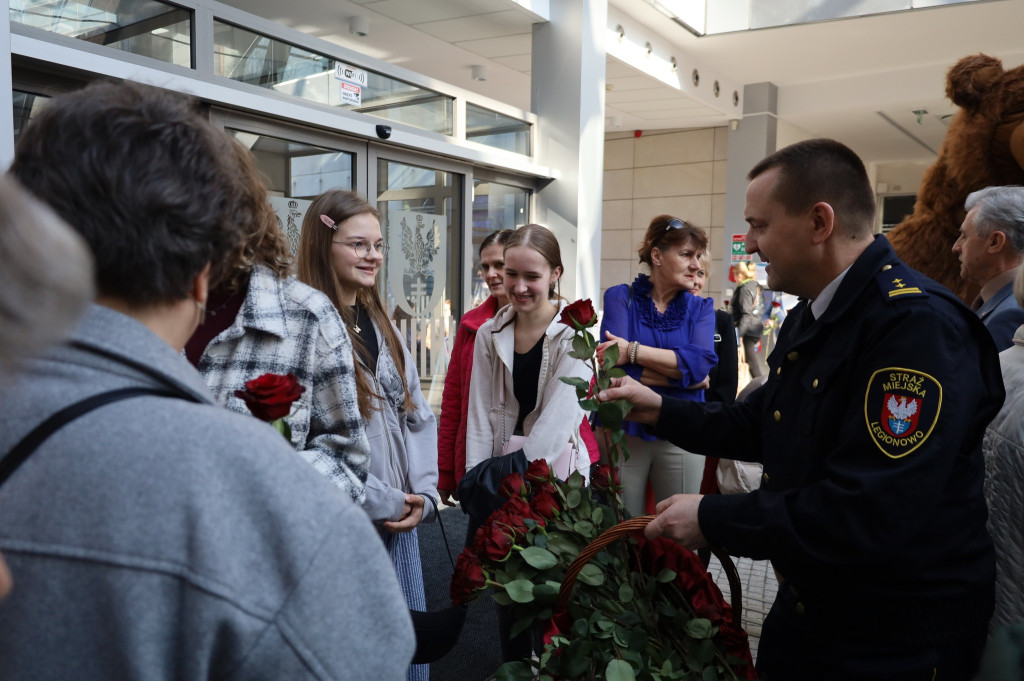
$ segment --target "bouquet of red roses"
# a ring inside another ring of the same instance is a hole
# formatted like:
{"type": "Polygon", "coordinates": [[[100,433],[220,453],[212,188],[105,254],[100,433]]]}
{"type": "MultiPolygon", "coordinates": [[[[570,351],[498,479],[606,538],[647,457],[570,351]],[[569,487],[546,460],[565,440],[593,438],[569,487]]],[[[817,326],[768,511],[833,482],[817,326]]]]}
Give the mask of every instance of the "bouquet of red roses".
{"type": "Polygon", "coordinates": [[[618,346],[609,346],[601,359],[595,356],[597,343],[589,331],[598,321],[590,300],[581,300],[564,308],[560,321],[574,329],[572,356],[590,364],[594,380],[565,377],[560,379],[574,387],[582,408],[599,415],[604,429],[605,453],[612,465],[601,465],[588,486],[577,471],[564,481],[554,476],[544,459],[532,462],[524,475],[507,476],[501,491],[509,500],[479,528],[473,542],[459,557],[451,587],[453,602],[464,604],[489,588],[496,603],[511,606],[515,619],[512,635],[528,630],[543,631],[544,650],[538,660],[506,663],[497,671],[499,681],[585,679],[614,681],[686,679],[756,679],[745,634],[700,560],[690,551],[667,539],[647,540],[638,531],[613,542],[606,541],[624,528],[617,462],[627,459],[622,422],[632,407],[628,401],[598,402],[593,394],[609,387],[612,379],[625,373],[616,366],[618,346]],[[582,552],[589,560],[573,564],[582,552]]]}
{"type": "Polygon", "coordinates": [[[509,500],[480,527],[473,543],[459,556],[450,591],[454,603],[466,603],[490,588],[495,602],[511,606],[515,620],[512,636],[526,630],[543,631],[544,650],[539,659],[504,664],[497,672],[498,681],[580,679],[616,681],[678,679],[753,679],[754,675],[746,634],[733,620],[732,611],[701,562],[693,553],[668,539],[647,540],[639,532],[603,547],[580,569],[563,608],[559,606],[567,571],[580,553],[600,535],[620,521],[610,502],[621,490],[615,469],[602,465],[588,488],[578,472],[563,482],[553,475],[544,459],[532,462],[524,475],[512,474],[506,478],[501,491],[509,500]]]}

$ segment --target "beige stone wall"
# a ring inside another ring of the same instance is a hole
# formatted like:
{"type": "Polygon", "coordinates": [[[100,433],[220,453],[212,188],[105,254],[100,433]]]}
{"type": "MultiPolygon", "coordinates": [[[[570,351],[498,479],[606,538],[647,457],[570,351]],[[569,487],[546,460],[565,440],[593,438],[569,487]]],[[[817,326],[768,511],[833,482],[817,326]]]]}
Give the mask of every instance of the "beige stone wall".
{"type": "Polygon", "coordinates": [[[727,127],[691,130],[664,130],[645,132],[637,138],[632,131],[607,133],[605,142],[602,233],[601,292],[611,286],[632,281],[639,272],[644,271],[638,261],[636,251],[651,219],[660,214],[675,215],[705,229],[709,234],[713,274],[709,279],[709,294],[721,306],[718,274],[723,266],[726,175],[727,127]]]}

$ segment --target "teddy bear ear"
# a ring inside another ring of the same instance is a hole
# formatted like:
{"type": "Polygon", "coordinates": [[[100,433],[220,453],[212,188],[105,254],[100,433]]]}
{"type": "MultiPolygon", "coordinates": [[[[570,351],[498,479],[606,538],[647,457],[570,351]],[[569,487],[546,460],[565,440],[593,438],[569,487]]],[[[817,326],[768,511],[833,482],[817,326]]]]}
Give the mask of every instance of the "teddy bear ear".
{"type": "Polygon", "coordinates": [[[1003,73],[1002,62],[998,59],[982,54],[976,54],[961,59],[951,68],[947,75],[947,82],[946,93],[950,100],[959,106],[970,111],[976,110],[985,96],[986,92],[998,82],[1003,73]]]}

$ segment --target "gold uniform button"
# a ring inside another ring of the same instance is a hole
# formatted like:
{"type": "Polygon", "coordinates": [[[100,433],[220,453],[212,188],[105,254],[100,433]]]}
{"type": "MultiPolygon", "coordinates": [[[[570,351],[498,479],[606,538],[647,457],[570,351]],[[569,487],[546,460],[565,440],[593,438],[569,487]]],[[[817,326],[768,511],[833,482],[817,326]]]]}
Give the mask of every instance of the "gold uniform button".
{"type": "Polygon", "coordinates": [[[882,271],[887,271],[892,268],[892,265],[886,264],[888,265],[886,265],[882,267],[882,271]]]}
{"type": "Polygon", "coordinates": [[[787,359],[791,362],[795,362],[799,357],[799,356],[798,352],[794,351],[791,352],[787,354],[787,359]]]}
{"type": "Polygon", "coordinates": [[[780,411],[776,410],[773,415],[774,420],[778,423],[781,419],[781,415],[780,411]]]}
{"type": "Polygon", "coordinates": [[[766,483],[770,483],[770,477],[767,473],[763,473],[763,482],[766,483]]]}
{"type": "Polygon", "coordinates": [[[814,379],[812,383],[812,388],[817,388],[819,384],[819,380],[818,379],[814,379]]]}
{"type": "Polygon", "coordinates": [[[781,366],[777,368],[776,373],[777,375],[781,375],[781,366]]]}
{"type": "Polygon", "coordinates": [[[798,615],[804,615],[805,613],[805,607],[803,603],[801,602],[797,602],[795,609],[798,615]]]}

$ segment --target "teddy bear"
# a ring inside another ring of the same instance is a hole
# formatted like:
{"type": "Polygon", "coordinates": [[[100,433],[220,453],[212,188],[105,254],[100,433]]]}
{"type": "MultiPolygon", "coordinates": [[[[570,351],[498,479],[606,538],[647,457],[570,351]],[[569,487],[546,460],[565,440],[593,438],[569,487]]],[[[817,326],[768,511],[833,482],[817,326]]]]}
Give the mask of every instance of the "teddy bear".
{"type": "Polygon", "coordinates": [[[912,213],[894,228],[888,236],[893,248],[906,263],[955,292],[966,302],[972,301],[978,292],[978,284],[961,280],[958,256],[951,251],[965,217],[964,202],[970,192],[993,185],[1024,185],[1024,65],[1004,71],[1001,60],[982,54],[961,58],[947,73],[946,95],[960,108],[951,121],[936,161],[924,174],[912,213]]]}

